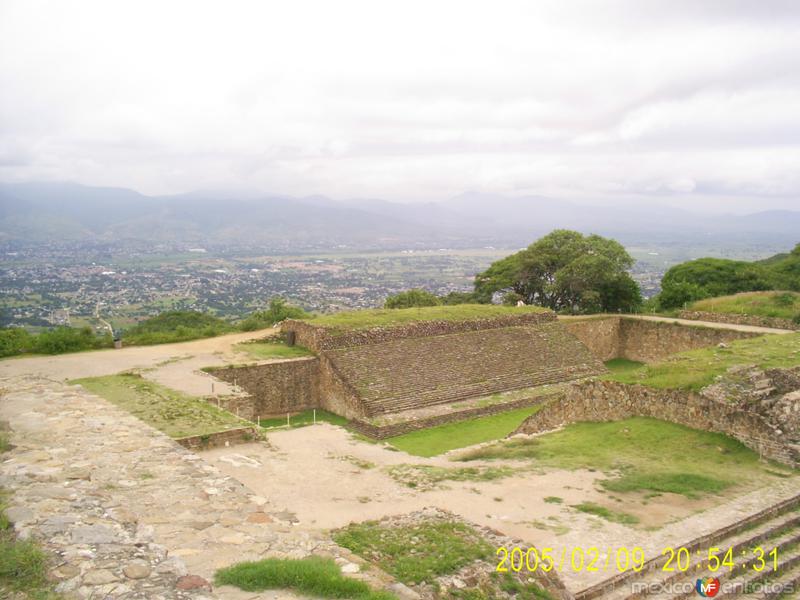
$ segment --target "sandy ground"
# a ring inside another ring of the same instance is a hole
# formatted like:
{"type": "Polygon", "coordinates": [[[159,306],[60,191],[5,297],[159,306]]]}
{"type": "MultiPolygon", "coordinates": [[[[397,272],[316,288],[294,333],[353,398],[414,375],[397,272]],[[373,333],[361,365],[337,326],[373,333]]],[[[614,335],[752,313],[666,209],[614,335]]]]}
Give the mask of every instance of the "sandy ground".
{"type": "MultiPolygon", "coordinates": [[[[526,471],[520,475],[493,481],[445,482],[442,489],[422,491],[398,483],[387,474],[386,467],[403,464],[420,464],[450,467],[503,463],[455,463],[446,455],[426,459],[390,450],[386,446],[360,441],[341,428],[323,424],[316,426],[269,433],[269,444],[251,444],[202,452],[203,458],[268,500],[276,509],[294,512],[302,525],[329,530],[357,522],[434,506],[452,511],[471,521],[485,525],[540,548],[551,547],[558,553],[597,545],[598,549],[641,546],[650,556],[659,554],[663,547],[697,537],[703,530],[711,531],[741,518],[741,513],[779,501],[782,493],[797,493],[799,484],[791,480],[785,490],[740,491],[738,498],[709,498],[699,501],[668,494],[644,504],[638,495],[629,495],[625,501],[617,503],[595,485],[602,473],[586,471],[549,470],[541,473],[526,471]],[[638,516],[642,521],[635,529],[576,511],[570,506],[583,502],[595,502],[638,516]],[[562,504],[545,502],[547,496],[561,497],[562,504]],[[357,464],[360,460],[375,464],[370,469],[357,464]],[[746,509],[736,508],[744,501],[746,509]]],[[[577,591],[614,573],[565,572],[561,574],[569,588],[577,591]]]]}
{"type": "Polygon", "coordinates": [[[254,361],[251,356],[234,348],[235,344],[278,334],[273,328],[252,332],[233,334],[181,343],[111,349],[52,356],[28,357],[0,361],[0,377],[10,377],[20,375],[33,375],[57,381],[114,374],[133,369],[141,371],[144,376],[174,389],[193,395],[221,395],[234,393],[232,386],[212,378],[199,370],[203,367],[254,361]],[[212,393],[212,380],[215,388],[212,393]]]}

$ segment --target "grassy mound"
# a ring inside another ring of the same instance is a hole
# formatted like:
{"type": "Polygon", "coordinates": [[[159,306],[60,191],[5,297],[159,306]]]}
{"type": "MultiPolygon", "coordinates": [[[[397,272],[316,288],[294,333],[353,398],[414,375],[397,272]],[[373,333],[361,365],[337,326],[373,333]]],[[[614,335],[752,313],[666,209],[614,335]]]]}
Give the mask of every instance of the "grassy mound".
{"type": "Polygon", "coordinates": [[[732,295],[700,300],[690,305],[689,310],[719,313],[731,313],[773,318],[791,319],[800,318],[800,293],[785,291],[770,291],[768,292],[749,292],[732,295]]]}
{"type": "Polygon", "coordinates": [[[455,321],[477,319],[485,319],[506,316],[514,316],[535,313],[548,312],[545,308],[534,306],[512,307],[506,306],[475,304],[463,304],[396,309],[375,309],[341,312],[317,317],[313,319],[312,324],[335,330],[339,329],[343,330],[364,329],[374,327],[396,326],[416,321],[429,321],[436,320],[455,321]]]}
{"type": "Polygon", "coordinates": [[[119,406],[145,422],[174,438],[208,434],[245,426],[247,423],[203,400],[168,388],[134,374],[120,374],[116,375],[79,379],[71,381],[119,406]]]}
{"type": "Polygon", "coordinates": [[[277,589],[288,589],[320,598],[343,598],[361,600],[393,600],[395,596],[386,592],[372,590],[366,583],[343,576],[334,560],[312,556],[304,559],[266,559],[254,562],[243,562],[217,571],[215,575],[215,585],[231,585],[246,591],[259,591],[277,589]]]}
{"type": "Polygon", "coordinates": [[[771,335],[734,341],[724,347],[712,347],[699,349],[677,354],[664,361],[629,370],[619,370],[603,377],[607,379],[630,384],[640,384],[658,388],[677,388],[697,391],[713,382],[714,378],[736,365],[756,365],[762,368],[793,367],[800,364],[800,333],[781,335],[771,335]]]}

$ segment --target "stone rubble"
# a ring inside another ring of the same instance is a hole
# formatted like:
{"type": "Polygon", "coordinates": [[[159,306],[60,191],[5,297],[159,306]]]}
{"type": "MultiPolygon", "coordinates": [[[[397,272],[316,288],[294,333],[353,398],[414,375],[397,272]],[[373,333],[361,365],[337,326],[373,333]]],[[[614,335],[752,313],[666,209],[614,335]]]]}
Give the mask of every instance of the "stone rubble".
{"type": "Polygon", "coordinates": [[[339,559],[341,564],[357,564],[361,560],[336,545],[321,532],[306,529],[286,507],[275,507],[202,459],[124,411],[79,388],[32,377],[16,377],[0,381],[0,418],[10,429],[11,450],[3,455],[0,467],[0,486],[9,493],[7,515],[20,539],[35,538],[52,557],[49,573],[57,591],[74,598],[172,599],[225,597],[212,589],[213,573],[219,568],[245,560],[273,557],[301,558],[313,554],[339,559]]]}

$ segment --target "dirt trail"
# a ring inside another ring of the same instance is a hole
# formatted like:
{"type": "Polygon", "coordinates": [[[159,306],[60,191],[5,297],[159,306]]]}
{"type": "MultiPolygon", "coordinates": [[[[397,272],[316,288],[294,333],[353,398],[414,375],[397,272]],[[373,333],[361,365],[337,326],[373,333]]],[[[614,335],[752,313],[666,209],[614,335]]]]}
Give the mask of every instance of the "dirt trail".
{"type": "Polygon", "coordinates": [[[610,314],[597,314],[599,315],[581,316],[559,316],[558,319],[566,321],[602,317],[616,317],[621,316],[627,318],[659,322],[674,323],[690,326],[733,330],[745,332],[753,332],[767,334],[790,334],[795,332],[789,330],[755,326],[723,323],[664,317],[652,315],[610,314]]]}
{"type": "MultiPolygon", "coordinates": [[[[278,330],[272,328],[245,333],[238,333],[180,343],[130,347],[117,350],[109,349],[52,356],[42,356],[0,360],[0,377],[31,376],[57,381],[114,374],[133,369],[145,371],[144,376],[174,389],[193,395],[211,395],[211,377],[200,371],[201,367],[247,362],[252,362],[252,357],[234,348],[239,343],[276,335],[278,330]]],[[[214,381],[214,394],[233,394],[233,388],[220,381],[214,381]]]]}

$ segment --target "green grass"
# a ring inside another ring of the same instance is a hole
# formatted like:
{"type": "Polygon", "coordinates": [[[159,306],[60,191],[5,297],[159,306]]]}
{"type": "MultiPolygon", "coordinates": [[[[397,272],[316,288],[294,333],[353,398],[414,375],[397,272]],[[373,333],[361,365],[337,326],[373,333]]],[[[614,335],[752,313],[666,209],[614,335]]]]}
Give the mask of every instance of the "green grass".
{"type": "Polygon", "coordinates": [[[642,367],[645,364],[642,362],[630,360],[623,358],[615,358],[604,363],[609,372],[614,373],[625,373],[642,367]]]}
{"type": "Polygon", "coordinates": [[[244,352],[253,358],[259,360],[296,358],[300,357],[313,356],[312,352],[305,348],[300,346],[291,346],[278,342],[245,342],[234,345],[234,350],[244,352]]]}
{"type": "Polygon", "coordinates": [[[614,511],[592,502],[586,502],[573,506],[577,511],[598,516],[612,522],[629,525],[633,525],[638,523],[639,519],[633,515],[618,511],[614,511]]]}
{"type": "Polygon", "coordinates": [[[342,312],[315,317],[310,323],[335,330],[344,330],[361,329],[382,326],[394,326],[416,321],[438,320],[453,321],[518,315],[544,312],[548,309],[534,306],[512,307],[495,305],[473,304],[463,304],[401,309],[374,309],[342,312]]]}
{"type": "Polygon", "coordinates": [[[502,438],[514,431],[526,418],[539,410],[541,406],[535,406],[517,409],[494,415],[467,420],[412,432],[385,440],[398,449],[413,455],[424,457],[429,457],[441,454],[448,451],[502,438]]]}
{"type": "Polygon", "coordinates": [[[382,569],[406,584],[430,583],[438,576],[454,573],[464,566],[476,560],[493,558],[495,554],[494,549],[476,530],[467,524],[451,521],[440,521],[428,520],[405,526],[390,526],[373,521],[350,525],[334,534],[334,541],[358,555],[374,562],[382,569]]]}
{"type": "Polygon", "coordinates": [[[637,417],[621,421],[602,423],[578,423],[569,425],[560,431],[536,437],[507,440],[461,454],[456,459],[462,461],[502,459],[528,460],[533,468],[538,466],[571,469],[596,469],[611,475],[602,485],[607,489],[621,492],[644,491],[671,492],[693,497],[709,493],[717,493],[735,484],[759,484],[775,480],[771,472],[790,473],[787,469],[759,461],[758,455],[737,441],[722,434],[706,432],[650,418],[637,417]]]}
{"type": "Polygon", "coordinates": [[[711,347],[679,353],[662,362],[646,365],[638,369],[622,371],[603,376],[606,379],[631,384],[640,384],[658,388],[677,388],[697,391],[712,383],[716,377],[735,365],[756,365],[763,368],[792,367],[800,365],[800,332],[782,335],[769,335],[730,342],[725,348],[711,347]]]}
{"type": "MultiPolygon", "coordinates": [[[[326,422],[335,425],[342,426],[346,426],[349,421],[345,418],[321,409],[316,409],[316,422],[326,422]]],[[[314,410],[309,410],[289,416],[290,427],[298,427],[310,425],[314,423],[314,410]]],[[[286,429],[287,423],[286,417],[263,419],[260,419],[260,427],[267,429],[282,427],[286,429]]]]}
{"type": "Polygon", "coordinates": [[[250,592],[279,589],[287,589],[320,598],[341,598],[363,600],[391,600],[397,598],[392,594],[382,591],[375,591],[364,582],[343,576],[339,568],[333,560],[313,556],[301,559],[279,559],[273,558],[250,562],[243,562],[217,571],[214,580],[216,585],[231,585],[250,592]]]}
{"type": "Polygon", "coordinates": [[[174,438],[198,435],[205,435],[243,426],[247,423],[201,399],[173,390],[135,374],[119,374],[115,375],[74,380],[69,383],[77,384],[126,410],[138,418],[174,438]]]}
{"type": "Polygon", "coordinates": [[[800,293],[785,291],[770,291],[766,292],[749,292],[726,296],[711,298],[695,302],[689,306],[689,310],[719,313],[731,313],[774,318],[791,319],[800,314],[800,293]]]}
{"type": "Polygon", "coordinates": [[[386,469],[387,473],[398,482],[412,488],[431,489],[445,481],[489,481],[504,478],[519,472],[519,469],[513,469],[509,467],[469,467],[451,468],[428,465],[416,465],[402,464],[390,466],[386,469]]]}

